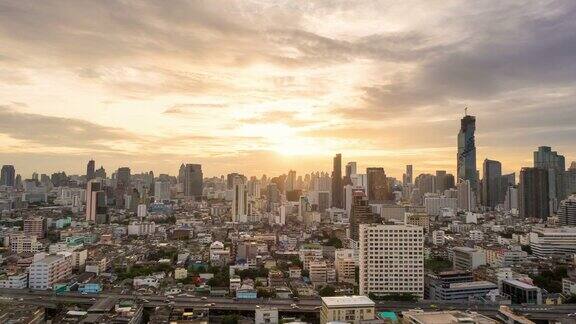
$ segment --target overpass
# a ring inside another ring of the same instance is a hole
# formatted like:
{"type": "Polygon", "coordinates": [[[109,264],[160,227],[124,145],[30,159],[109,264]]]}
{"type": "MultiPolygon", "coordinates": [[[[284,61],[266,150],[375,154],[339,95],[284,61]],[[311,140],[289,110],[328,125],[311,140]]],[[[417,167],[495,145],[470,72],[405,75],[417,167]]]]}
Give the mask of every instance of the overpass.
{"type": "MultiPolygon", "coordinates": [[[[321,305],[320,299],[302,299],[295,301],[288,299],[241,299],[235,300],[231,298],[211,297],[177,296],[170,298],[166,296],[127,294],[122,294],[106,292],[100,294],[84,295],[74,292],[69,292],[57,294],[51,291],[34,291],[15,289],[0,289],[0,296],[8,297],[18,302],[37,305],[55,309],[60,304],[77,304],[92,307],[110,307],[116,300],[124,298],[141,300],[145,307],[152,308],[169,305],[174,307],[195,308],[206,308],[216,311],[253,311],[258,307],[266,306],[278,308],[281,313],[319,313],[321,305]],[[296,309],[291,305],[296,304],[296,309]]],[[[399,312],[417,308],[428,311],[445,310],[474,311],[492,317],[496,317],[500,305],[474,302],[454,302],[421,300],[416,302],[394,301],[376,301],[376,310],[381,312],[385,310],[399,312]]],[[[533,320],[552,320],[566,317],[570,314],[576,313],[576,304],[568,304],[566,305],[513,305],[511,309],[533,320]]]]}

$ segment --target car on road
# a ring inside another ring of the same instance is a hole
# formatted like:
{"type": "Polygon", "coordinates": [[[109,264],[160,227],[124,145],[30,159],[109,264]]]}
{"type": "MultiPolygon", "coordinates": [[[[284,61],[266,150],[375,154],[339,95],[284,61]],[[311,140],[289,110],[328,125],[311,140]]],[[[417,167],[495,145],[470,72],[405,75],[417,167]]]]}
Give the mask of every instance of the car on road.
{"type": "Polygon", "coordinates": [[[93,301],[96,301],[96,298],[92,298],[89,300],[93,301]]]}
{"type": "Polygon", "coordinates": [[[150,301],[146,299],[142,299],[142,302],[145,303],[149,303],[150,301]]]}
{"type": "Polygon", "coordinates": [[[289,306],[293,309],[297,309],[300,307],[294,303],[293,303],[289,306]]]}
{"type": "Polygon", "coordinates": [[[208,297],[205,296],[201,297],[201,300],[207,300],[207,298],[208,297]]]}

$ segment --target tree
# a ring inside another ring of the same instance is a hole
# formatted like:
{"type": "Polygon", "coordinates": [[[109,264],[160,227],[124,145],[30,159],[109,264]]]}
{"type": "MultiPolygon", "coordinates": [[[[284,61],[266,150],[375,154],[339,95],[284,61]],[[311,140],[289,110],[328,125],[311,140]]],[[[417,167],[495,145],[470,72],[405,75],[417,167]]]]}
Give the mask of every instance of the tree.
{"type": "Polygon", "coordinates": [[[448,260],[441,258],[437,257],[433,257],[425,260],[424,268],[433,272],[436,273],[448,270],[451,270],[453,267],[453,263],[448,260]]]}
{"type": "Polygon", "coordinates": [[[334,287],[328,285],[323,287],[322,287],[319,292],[319,295],[323,297],[335,296],[336,292],[334,287]]]}
{"type": "Polygon", "coordinates": [[[332,238],[331,236],[326,244],[328,246],[332,246],[336,248],[342,248],[343,246],[343,245],[340,239],[336,237],[333,236],[332,238]]]}
{"type": "Polygon", "coordinates": [[[222,317],[222,322],[220,323],[227,324],[237,324],[239,320],[238,315],[226,315],[222,317]]]}

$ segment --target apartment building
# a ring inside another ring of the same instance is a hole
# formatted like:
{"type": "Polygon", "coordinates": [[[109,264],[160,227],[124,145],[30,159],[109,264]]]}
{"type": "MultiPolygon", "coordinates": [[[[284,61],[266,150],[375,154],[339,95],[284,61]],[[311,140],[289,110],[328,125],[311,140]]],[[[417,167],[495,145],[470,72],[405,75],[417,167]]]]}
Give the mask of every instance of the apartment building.
{"type": "Polygon", "coordinates": [[[360,229],[360,251],[359,258],[360,280],[360,295],[367,295],[371,293],[378,295],[400,294],[409,293],[423,298],[424,286],[424,256],[423,252],[424,232],[423,227],[412,225],[361,224],[360,229]]]}

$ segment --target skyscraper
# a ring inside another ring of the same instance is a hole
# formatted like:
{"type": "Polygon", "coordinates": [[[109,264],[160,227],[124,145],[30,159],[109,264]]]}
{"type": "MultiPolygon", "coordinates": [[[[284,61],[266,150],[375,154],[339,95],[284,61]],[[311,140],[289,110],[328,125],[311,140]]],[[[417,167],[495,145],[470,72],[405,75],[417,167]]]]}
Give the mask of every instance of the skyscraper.
{"type": "Polygon", "coordinates": [[[248,194],[247,187],[245,182],[245,178],[241,176],[237,176],[232,179],[232,211],[231,209],[232,217],[232,221],[237,222],[247,222],[248,214],[248,194]]]}
{"type": "Polygon", "coordinates": [[[200,164],[186,164],[184,171],[184,195],[187,197],[201,197],[203,188],[203,174],[202,169],[200,164]]]}
{"type": "Polygon", "coordinates": [[[443,193],[447,188],[448,190],[447,183],[447,174],[445,170],[438,170],[436,171],[435,182],[435,191],[441,193],[443,193]]]}
{"type": "Polygon", "coordinates": [[[549,215],[550,215],[548,170],[539,168],[530,168],[526,167],[521,169],[520,173],[519,196],[519,204],[520,216],[527,218],[536,218],[546,220],[549,215]]]}
{"type": "Polygon", "coordinates": [[[482,202],[483,206],[489,207],[493,209],[500,203],[502,203],[501,198],[503,196],[501,192],[503,191],[502,184],[502,173],[501,162],[492,160],[485,159],[483,165],[482,197],[482,202]]]}
{"type": "Polygon", "coordinates": [[[352,175],[356,175],[357,173],[357,163],[355,162],[348,162],[346,165],[346,177],[350,178],[352,175]]]}
{"type": "Polygon", "coordinates": [[[342,171],[342,159],[341,154],[337,154],[333,160],[332,183],[332,207],[343,208],[343,203],[342,205],[343,198],[343,194],[342,171]]]}
{"type": "Polygon", "coordinates": [[[87,182],[86,195],[86,221],[99,224],[106,222],[107,218],[106,194],[103,190],[101,181],[96,180],[91,180],[87,182]]]}
{"type": "Polygon", "coordinates": [[[0,185],[11,187],[15,187],[15,179],[16,175],[15,173],[15,169],[13,165],[3,165],[1,170],[0,173],[0,185]]]}
{"type": "Polygon", "coordinates": [[[95,175],[95,162],[94,160],[90,160],[87,164],[86,181],[90,181],[90,180],[94,179],[95,175]]]}
{"type": "Polygon", "coordinates": [[[406,171],[403,177],[403,184],[405,185],[414,183],[413,182],[413,166],[411,165],[406,165],[406,171]]]}
{"type": "Polygon", "coordinates": [[[368,202],[368,199],[362,191],[353,191],[352,196],[352,200],[350,216],[350,238],[355,241],[358,241],[359,237],[359,228],[360,224],[368,224],[376,222],[377,218],[372,211],[371,207],[368,202]]]}
{"type": "Polygon", "coordinates": [[[463,180],[469,180],[472,190],[476,192],[477,186],[476,150],[475,143],[475,117],[467,115],[461,119],[461,127],[458,136],[457,170],[457,181],[459,182],[463,180]]]}
{"type": "Polygon", "coordinates": [[[554,212],[557,210],[559,202],[565,198],[566,198],[566,190],[565,183],[566,169],[564,156],[560,155],[555,151],[552,151],[551,147],[545,146],[541,146],[534,153],[534,167],[544,169],[548,171],[549,192],[550,206],[551,211],[554,212]]]}
{"type": "Polygon", "coordinates": [[[389,199],[387,181],[386,175],[384,169],[381,167],[370,167],[366,169],[368,193],[367,194],[369,202],[381,202],[385,201],[389,199]]]}

